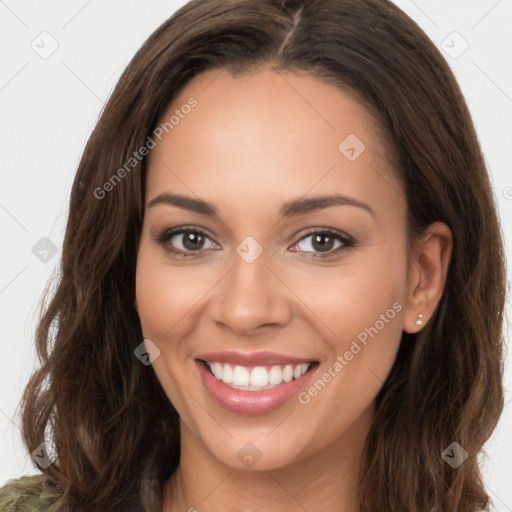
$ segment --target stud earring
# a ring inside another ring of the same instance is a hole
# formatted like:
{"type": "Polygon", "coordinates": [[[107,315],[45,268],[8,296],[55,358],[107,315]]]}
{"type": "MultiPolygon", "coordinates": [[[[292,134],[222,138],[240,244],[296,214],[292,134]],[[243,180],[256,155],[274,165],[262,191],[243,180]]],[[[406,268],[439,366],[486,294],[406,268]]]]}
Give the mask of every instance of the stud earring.
{"type": "Polygon", "coordinates": [[[422,321],[423,316],[420,312],[419,317],[420,318],[416,321],[416,325],[420,326],[423,325],[423,319],[422,321]]]}

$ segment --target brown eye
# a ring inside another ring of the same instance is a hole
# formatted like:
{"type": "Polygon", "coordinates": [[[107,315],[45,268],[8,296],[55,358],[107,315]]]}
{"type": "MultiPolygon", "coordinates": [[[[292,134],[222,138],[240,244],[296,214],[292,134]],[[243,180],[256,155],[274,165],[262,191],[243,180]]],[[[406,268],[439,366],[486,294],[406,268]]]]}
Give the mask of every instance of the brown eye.
{"type": "Polygon", "coordinates": [[[298,252],[312,253],[312,257],[323,257],[325,252],[325,256],[329,256],[354,245],[353,241],[349,237],[342,234],[340,232],[328,230],[321,231],[316,231],[309,234],[302,238],[295,246],[298,252]]]}
{"type": "Polygon", "coordinates": [[[186,228],[181,227],[167,230],[155,238],[156,242],[164,246],[167,251],[177,256],[187,257],[192,256],[196,256],[200,254],[206,249],[214,249],[218,247],[207,235],[198,229],[186,228]]]}
{"type": "Polygon", "coordinates": [[[182,237],[181,241],[181,245],[186,249],[192,251],[201,250],[203,247],[205,238],[203,235],[196,232],[188,232],[173,236],[172,238],[177,238],[182,237]]]}

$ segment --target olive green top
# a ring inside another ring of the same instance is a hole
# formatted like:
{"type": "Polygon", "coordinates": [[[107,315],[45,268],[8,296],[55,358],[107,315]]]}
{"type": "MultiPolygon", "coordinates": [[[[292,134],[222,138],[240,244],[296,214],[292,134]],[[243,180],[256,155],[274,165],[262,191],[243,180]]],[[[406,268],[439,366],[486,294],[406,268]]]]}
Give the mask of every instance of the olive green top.
{"type": "Polygon", "coordinates": [[[57,503],[58,497],[52,492],[46,483],[46,477],[42,474],[25,476],[13,480],[9,480],[4,486],[0,488],[0,512],[59,512],[59,507],[57,503]]]}

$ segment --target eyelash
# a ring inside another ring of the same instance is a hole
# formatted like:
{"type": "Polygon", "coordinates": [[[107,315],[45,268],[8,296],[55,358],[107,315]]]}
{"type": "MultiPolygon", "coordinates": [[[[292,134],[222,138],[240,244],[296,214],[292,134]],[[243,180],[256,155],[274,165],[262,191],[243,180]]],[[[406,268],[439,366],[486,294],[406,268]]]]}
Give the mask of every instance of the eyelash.
{"type": "MultiPolygon", "coordinates": [[[[354,246],[354,240],[350,237],[339,231],[328,228],[323,229],[319,229],[306,233],[294,246],[313,235],[329,235],[342,243],[343,245],[333,250],[328,251],[324,253],[314,253],[309,257],[316,258],[327,258],[354,246]]],[[[198,228],[187,227],[185,226],[165,230],[154,237],[155,242],[163,246],[173,237],[181,234],[190,233],[199,234],[209,239],[209,237],[205,232],[198,228]]],[[[202,250],[185,252],[165,247],[165,250],[170,253],[173,257],[187,258],[191,257],[195,257],[205,250],[202,250]]],[[[294,252],[304,252],[310,254],[310,251],[302,251],[298,250],[294,252]]]]}

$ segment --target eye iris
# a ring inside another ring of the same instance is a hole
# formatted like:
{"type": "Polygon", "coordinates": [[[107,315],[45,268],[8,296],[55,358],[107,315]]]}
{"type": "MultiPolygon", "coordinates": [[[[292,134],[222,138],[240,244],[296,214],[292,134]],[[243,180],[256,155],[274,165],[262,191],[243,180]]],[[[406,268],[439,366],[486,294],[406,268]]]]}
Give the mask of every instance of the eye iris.
{"type": "Polygon", "coordinates": [[[191,250],[196,250],[201,249],[204,242],[204,236],[198,233],[190,232],[183,234],[183,244],[186,249],[191,250]]]}
{"type": "Polygon", "coordinates": [[[327,234],[318,234],[313,237],[313,241],[312,244],[315,250],[323,251],[327,251],[331,250],[335,239],[327,234]],[[318,241],[323,239],[328,241],[324,243],[322,243],[318,241]]]}

